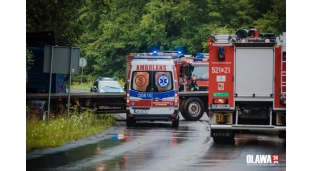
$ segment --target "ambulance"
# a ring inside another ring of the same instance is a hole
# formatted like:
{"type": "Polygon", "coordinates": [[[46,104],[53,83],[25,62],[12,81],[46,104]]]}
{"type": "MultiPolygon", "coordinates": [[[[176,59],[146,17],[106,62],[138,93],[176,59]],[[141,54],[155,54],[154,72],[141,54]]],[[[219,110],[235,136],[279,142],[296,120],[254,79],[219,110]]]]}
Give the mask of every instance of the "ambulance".
{"type": "Polygon", "coordinates": [[[127,56],[127,65],[126,69],[127,79],[125,87],[127,92],[126,95],[126,126],[134,126],[135,122],[140,120],[151,121],[172,121],[172,127],[179,127],[179,116],[178,111],[179,107],[178,86],[178,78],[175,65],[172,56],[152,56],[136,54],[131,54],[127,56]]]}

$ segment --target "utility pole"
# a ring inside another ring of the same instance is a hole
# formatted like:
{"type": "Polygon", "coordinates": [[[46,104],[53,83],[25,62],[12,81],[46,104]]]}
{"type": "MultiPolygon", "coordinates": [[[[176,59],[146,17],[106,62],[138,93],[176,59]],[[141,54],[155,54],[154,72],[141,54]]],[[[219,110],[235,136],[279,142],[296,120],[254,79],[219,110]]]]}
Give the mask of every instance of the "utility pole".
{"type": "MultiPolygon", "coordinates": [[[[26,158],[26,63],[27,65],[26,58],[26,41],[24,37],[24,161],[26,158]]],[[[24,34],[26,31],[26,0],[24,0],[24,34]]]]}
{"type": "Polygon", "coordinates": [[[284,0],[286,1],[286,17],[285,32],[287,32],[286,41],[286,170],[288,170],[288,0],[284,0]]]}

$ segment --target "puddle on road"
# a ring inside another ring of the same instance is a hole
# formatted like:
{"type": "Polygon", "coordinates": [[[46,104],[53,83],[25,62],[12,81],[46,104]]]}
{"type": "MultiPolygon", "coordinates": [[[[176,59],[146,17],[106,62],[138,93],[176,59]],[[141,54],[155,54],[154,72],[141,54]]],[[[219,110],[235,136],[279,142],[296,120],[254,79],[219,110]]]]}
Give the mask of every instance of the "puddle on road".
{"type": "Polygon", "coordinates": [[[121,157],[117,157],[113,159],[108,162],[102,162],[97,165],[96,165],[94,169],[89,169],[92,170],[99,171],[116,170],[116,171],[118,170],[122,170],[128,168],[128,161],[129,159],[127,155],[121,157]]]}
{"type": "MultiPolygon", "coordinates": [[[[175,131],[171,132],[163,130],[158,130],[151,133],[152,132],[144,131],[135,131],[131,129],[126,129],[124,134],[122,135],[116,135],[118,134],[113,135],[113,139],[122,139],[126,142],[134,141],[136,138],[145,136],[148,140],[150,136],[151,137],[154,139],[155,137],[159,137],[155,140],[162,142],[163,141],[170,141],[172,142],[171,146],[169,145],[163,146],[163,148],[168,148],[175,147],[179,144],[180,144],[187,140],[186,139],[185,137],[189,137],[188,132],[183,132],[175,131]]],[[[157,144],[156,142],[154,143],[153,141],[153,144],[157,144]]]]}
{"type": "Polygon", "coordinates": [[[92,164],[86,163],[87,167],[87,170],[92,168],[96,170],[102,170],[105,168],[109,168],[113,169],[118,168],[125,168],[137,166],[141,163],[147,160],[153,159],[155,153],[159,153],[162,150],[164,154],[168,150],[176,148],[180,144],[187,140],[187,136],[188,132],[181,132],[177,131],[169,132],[164,132],[160,129],[158,134],[156,130],[151,133],[146,130],[141,130],[125,129],[122,134],[115,134],[107,135],[111,137],[95,143],[89,144],[69,149],[65,151],[48,154],[41,157],[26,160],[26,168],[29,170],[40,170],[57,168],[62,167],[66,168],[66,165],[77,163],[86,159],[90,161],[94,160],[96,164],[92,164]],[[121,146],[125,148],[118,148],[116,154],[107,153],[110,157],[105,159],[106,155],[105,151],[117,146],[121,146]],[[129,145],[129,149],[125,143],[132,142],[136,141],[142,144],[142,148],[138,148],[138,150],[133,149],[133,144],[129,145]],[[153,140],[148,144],[144,143],[144,139],[146,135],[146,140],[153,140]],[[142,140],[135,140],[139,138],[142,140]],[[120,156],[121,153],[124,156],[120,156]],[[113,159],[109,158],[113,156],[113,159]]]}
{"type": "Polygon", "coordinates": [[[172,150],[185,141],[185,139],[177,137],[177,134],[173,132],[172,134],[172,138],[170,139],[159,139],[157,142],[142,146],[142,148],[138,149],[137,150],[133,149],[130,151],[125,152],[123,156],[116,157],[110,160],[103,161],[98,163],[95,167],[91,168],[85,168],[85,170],[89,170],[87,169],[99,171],[110,170],[149,170],[148,166],[146,164],[147,161],[158,160],[165,154],[169,152],[171,152],[167,150],[172,150]]]}
{"type": "Polygon", "coordinates": [[[96,153],[97,153],[103,150],[122,145],[125,142],[127,142],[127,140],[122,138],[121,139],[122,135],[121,136],[117,136],[117,140],[115,137],[105,139],[96,143],[90,144],[69,149],[65,151],[53,153],[51,154],[47,154],[41,157],[26,160],[26,167],[27,169],[38,168],[52,168],[57,167],[73,162],[96,155],[96,153]]]}
{"type": "Polygon", "coordinates": [[[138,153],[133,153],[122,155],[124,156],[119,156],[112,159],[111,160],[103,161],[95,165],[88,168],[84,168],[83,170],[93,170],[97,171],[116,170],[127,170],[141,165],[147,160],[152,157],[150,155],[152,154],[142,152],[136,152],[138,153]]]}

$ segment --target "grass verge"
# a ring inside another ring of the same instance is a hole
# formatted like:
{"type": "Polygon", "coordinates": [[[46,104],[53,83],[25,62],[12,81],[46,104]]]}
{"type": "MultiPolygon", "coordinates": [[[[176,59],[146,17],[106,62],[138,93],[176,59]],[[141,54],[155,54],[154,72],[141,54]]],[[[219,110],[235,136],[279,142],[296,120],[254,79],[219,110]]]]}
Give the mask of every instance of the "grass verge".
{"type": "Polygon", "coordinates": [[[46,121],[40,120],[34,117],[28,117],[26,120],[26,153],[28,153],[37,150],[41,150],[52,147],[56,147],[61,146],[65,143],[73,140],[77,140],[86,137],[103,131],[107,129],[116,122],[115,120],[115,116],[111,114],[96,115],[90,110],[78,115],[72,115],[68,120],[66,116],[63,117],[51,118],[48,125],[46,121]]]}
{"type": "Polygon", "coordinates": [[[75,83],[75,82],[71,85],[71,89],[77,90],[81,90],[88,91],[89,93],[91,86],[92,88],[93,83],[89,82],[90,83],[75,83]]]}

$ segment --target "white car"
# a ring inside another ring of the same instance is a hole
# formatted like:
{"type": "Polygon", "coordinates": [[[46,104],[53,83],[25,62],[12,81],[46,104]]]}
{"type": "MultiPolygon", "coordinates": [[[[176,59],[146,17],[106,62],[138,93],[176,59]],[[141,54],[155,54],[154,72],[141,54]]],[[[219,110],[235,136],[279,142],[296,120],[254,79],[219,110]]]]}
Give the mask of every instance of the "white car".
{"type": "Polygon", "coordinates": [[[95,81],[92,87],[91,86],[90,92],[102,93],[109,92],[124,92],[124,90],[123,88],[115,78],[104,78],[100,77],[97,81],[95,81]]]}

